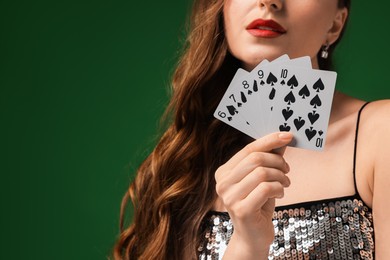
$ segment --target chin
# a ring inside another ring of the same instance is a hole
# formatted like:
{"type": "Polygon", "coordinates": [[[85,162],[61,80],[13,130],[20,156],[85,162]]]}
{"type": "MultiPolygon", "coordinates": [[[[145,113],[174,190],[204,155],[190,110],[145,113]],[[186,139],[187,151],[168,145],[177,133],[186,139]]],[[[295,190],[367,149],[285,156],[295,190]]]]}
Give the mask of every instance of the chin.
{"type": "Polygon", "coordinates": [[[286,54],[285,52],[264,50],[266,49],[262,48],[263,49],[259,49],[244,53],[240,55],[235,55],[233,54],[236,58],[240,60],[244,69],[248,71],[252,70],[255,67],[262,61],[265,59],[271,61],[279,57],[284,54],[286,54]]]}
{"type": "Polygon", "coordinates": [[[260,59],[259,61],[255,61],[249,62],[241,61],[241,67],[247,71],[249,72],[253,70],[261,61],[260,59]]]}
{"type": "MultiPolygon", "coordinates": [[[[254,56],[238,58],[241,62],[242,66],[245,70],[250,71],[253,69],[261,62],[265,59],[269,60],[273,60],[275,58],[270,58],[269,56],[257,55],[252,55],[254,56]]],[[[281,55],[274,57],[276,58],[280,56],[281,55]]]]}

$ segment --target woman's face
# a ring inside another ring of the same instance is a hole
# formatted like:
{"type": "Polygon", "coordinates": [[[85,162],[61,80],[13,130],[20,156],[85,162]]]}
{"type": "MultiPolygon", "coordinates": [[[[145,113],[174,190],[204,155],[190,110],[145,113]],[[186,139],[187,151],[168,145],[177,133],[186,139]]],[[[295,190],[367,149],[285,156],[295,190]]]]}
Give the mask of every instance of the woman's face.
{"type": "Polygon", "coordinates": [[[230,52],[237,58],[243,62],[243,67],[249,71],[264,59],[272,60],[284,54],[288,54],[292,58],[303,56],[310,56],[314,67],[318,67],[317,54],[321,47],[327,43],[333,44],[337,39],[341,31],[347,16],[347,12],[346,8],[340,9],[337,6],[337,0],[225,0],[224,9],[224,14],[225,32],[230,52]]]}

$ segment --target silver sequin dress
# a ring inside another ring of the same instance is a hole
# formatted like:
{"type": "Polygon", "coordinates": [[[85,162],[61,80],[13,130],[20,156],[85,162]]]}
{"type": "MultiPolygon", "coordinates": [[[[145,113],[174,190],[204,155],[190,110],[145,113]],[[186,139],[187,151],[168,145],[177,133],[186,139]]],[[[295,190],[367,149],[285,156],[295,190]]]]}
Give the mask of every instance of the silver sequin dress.
{"type": "MultiPolygon", "coordinates": [[[[374,239],[372,215],[371,211],[358,196],[352,196],[335,199],[291,205],[286,207],[277,207],[274,213],[273,220],[275,235],[274,242],[271,244],[268,259],[374,259],[374,239]]],[[[209,212],[203,223],[203,238],[198,250],[199,260],[209,260],[222,259],[223,254],[232,235],[234,228],[227,212],[209,212]]]]}
{"type": "MultiPolygon", "coordinates": [[[[374,259],[374,233],[372,211],[362,200],[358,193],[355,176],[357,146],[359,125],[361,112],[368,103],[365,103],[358,112],[353,160],[353,174],[356,195],[352,196],[296,204],[276,208],[273,217],[275,236],[274,240],[270,247],[268,259],[312,259],[333,260],[374,259]]],[[[229,242],[234,230],[230,217],[227,212],[209,212],[204,219],[201,231],[202,235],[201,242],[198,248],[198,255],[200,260],[214,260],[221,259],[229,242]]]]}

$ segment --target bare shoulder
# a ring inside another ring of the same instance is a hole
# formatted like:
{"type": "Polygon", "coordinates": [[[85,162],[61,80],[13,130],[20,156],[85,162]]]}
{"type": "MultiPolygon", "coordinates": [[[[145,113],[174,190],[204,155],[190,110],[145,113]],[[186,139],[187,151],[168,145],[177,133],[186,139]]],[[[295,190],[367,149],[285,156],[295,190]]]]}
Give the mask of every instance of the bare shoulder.
{"type": "Polygon", "coordinates": [[[390,160],[387,158],[390,158],[390,100],[377,100],[369,103],[362,113],[361,117],[361,121],[359,129],[362,141],[365,145],[365,149],[370,153],[373,163],[374,169],[378,169],[379,165],[377,164],[380,163],[382,167],[384,166],[389,169],[390,167],[390,160]]]}
{"type": "MultiPolygon", "coordinates": [[[[383,133],[383,131],[390,133],[390,99],[386,99],[382,100],[372,101],[363,109],[361,116],[361,123],[359,127],[363,135],[366,134],[370,135],[372,140],[372,135],[379,132],[383,133]]],[[[362,106],[367,102],[362,100],[349,96],[339,93],[335,98],[333,110],[338,112],[333,115],[335,121],[351,116],[355,117],[356,113],[362,108],[362,106]]]]}
{"type": "Polygon", "coordinates": [[[370,103],[370,106],[373,111],[378,113],[378,115],[385,116],[390,116],[390,99],[384,99],[380,100],[374,101],[370,103]]]}
{"type": "MultiPolygon", "coordinates": [[[[376,194],[383,194],[387,190],[382,187],[385,183],[388,186],[389,182],[385,180],[390,176],[388,173],[390,166],[390,100],[380,100],[370,102],[364,109],[361,114],[359,126],[357,162],[356,177],[359,193],[365,202],[371,207],[373,206],[374,202],[377,198],[376,194]],[[382,182],[378,182],[381,178],[382,182]]],[[[364,102],[359,104],[361,105],[365,103],[364,102]]]]}
{"type": "Polygon", "coordinates": [[[388,115],[390,115],[390,99],[382,99],[384,100],[379,100],[370,102],[369,107],[371,107],[372,110],[380,113],[384,113],[388,115]]]}
{"type": "Polygon", "coordinates": [[[366,139],[364,142],[368,148],[364,147],[367,153],[371,153],[370,157],[372,162],[372,174],[364,175],[369,185],[369,192],[363,192],[363,195],[371,194],[371,205],[373,210],[373,214],[375,226],[375,246],[376,256],[381,259],[387,259],[389,255],[390,251],[388,246],[390,242],[388,234],[390,233],[390,224],[388,220],[390,213],[389,203],[388,199],[390,195],[390,112],[390,100],[382,100],[371,102],[363,112],[362,117],[362,129],[366,139]]]}
{"type": "Polygon", "coordinates": [[[374,132],[372,133],[380,133],[383,131],[387,131],[385,132],[389,133],[390,127],[390,99],[385,99],[387,100],[381,100],[370,102],[364,110],[362,117],[362,119],[363,117],[365,122],[363,125],[364,128],[369,128],[366,130],[370,130],[374,132]]]}

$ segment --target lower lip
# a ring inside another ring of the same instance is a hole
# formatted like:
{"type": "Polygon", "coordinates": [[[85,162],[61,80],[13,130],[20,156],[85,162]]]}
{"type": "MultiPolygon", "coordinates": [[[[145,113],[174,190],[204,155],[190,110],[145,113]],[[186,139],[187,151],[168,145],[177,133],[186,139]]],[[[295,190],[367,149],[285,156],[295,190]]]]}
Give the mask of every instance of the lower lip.
{"type": "Polygon", "coordinates": [[[275,38],[281,36],[283,33],[275,31],[270,30],[252,29],[248,29],[247,31],[252,35],[256,37],[269,38],[275,38]]]}

